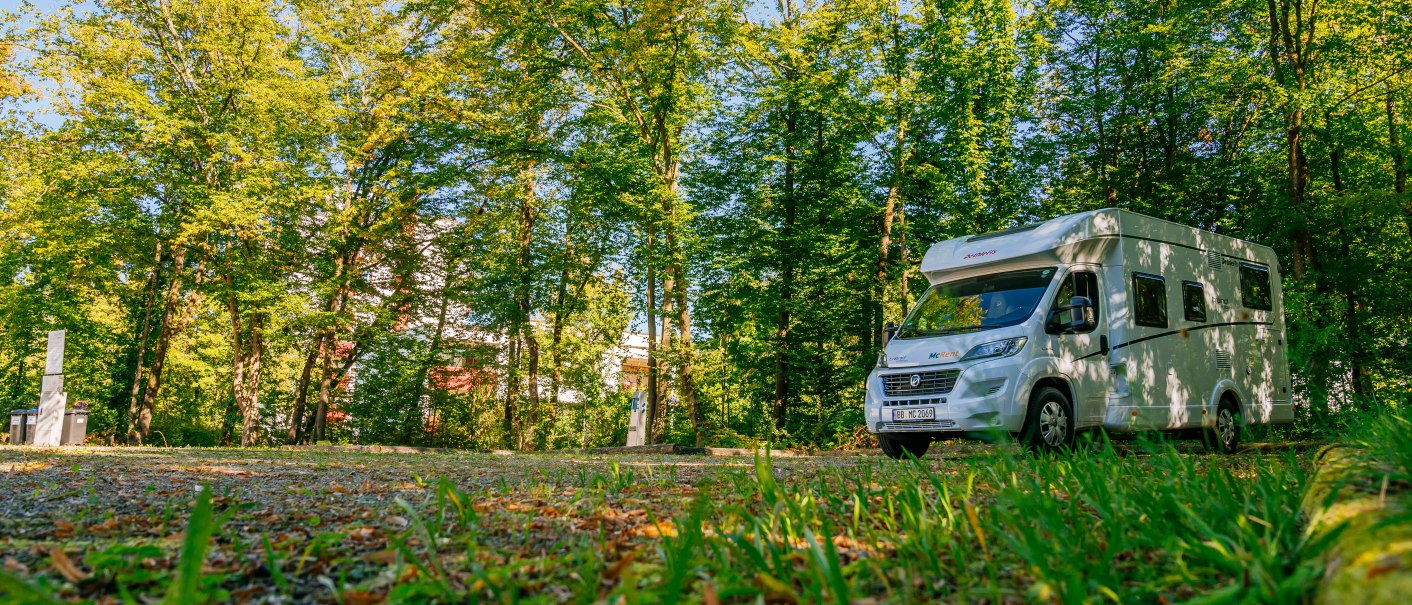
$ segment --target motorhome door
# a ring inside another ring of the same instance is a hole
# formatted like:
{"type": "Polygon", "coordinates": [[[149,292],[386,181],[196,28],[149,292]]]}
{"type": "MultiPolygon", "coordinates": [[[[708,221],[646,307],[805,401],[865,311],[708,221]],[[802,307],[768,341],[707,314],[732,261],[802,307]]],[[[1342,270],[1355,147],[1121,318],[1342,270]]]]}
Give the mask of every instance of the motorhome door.
{"type": "Polygon", "coordinates": [[[1061,371],[1067,376],[1075,392],[1074,411],[1077,425],[1084,426],[1102,422],[1106,407],[1110,372],[1107,351],[1109,346],[1107,314],[1109,310],[1100,268],[1095,265],[1077,265],[1069,269],[1049,306],[1050,311],[1046,326],[1049,353],[1057,360],[1061,371]],[[1073,297],[1086,297],[1092,304],[1090,311],[1093,315],[1089,328],[1075,330],[1067,328],[1082,310],[1066,308],[1073,297]]]}

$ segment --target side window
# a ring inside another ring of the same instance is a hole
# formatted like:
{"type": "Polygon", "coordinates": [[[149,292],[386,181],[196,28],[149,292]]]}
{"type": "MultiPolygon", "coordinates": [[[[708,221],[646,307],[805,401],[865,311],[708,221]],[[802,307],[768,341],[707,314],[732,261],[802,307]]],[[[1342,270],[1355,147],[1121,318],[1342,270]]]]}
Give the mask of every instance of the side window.
{"type": "Polygon", "coordinates": [[[1188,281],[1182,281],[1182,295],[1184,316],[1187,321],[1202,322],[1207,322],[1206,303],[1204,292],[1204,285],[1198,282],[1188,281]]]}
{"type": "Polygon", "coordinates": [[[1260,310],[1272,310],[1270,274],[1268,268],[1249,264],[1242,264],[1240,268],[1242,303],[1245,307],[1260,310]]]}
{"type": "MultiPolygon", "coordinates": [[[[1054,310],[1068,305],[1071,299],[1076,296],[1087,297],[1092,303],[1092,310],[1095,326],[1100,319],[1099,310],[1101,297],[1098,290],[1096,274],[1091,272],[1074,272],[1068,276],[1060,287],[1051,306],[1054,310]]],[[[1047,328],[1050,333],[1059,333],[1060,327],[1069,323],[1075,318],[1076,310],[1063,310],[1050,315],[1047,328]]],[[[1086,330],[1080,333],[1088,332],[1092,330],[1086,330]]]]}
{"type": "Polygon", "coordinates": [[[1154,275],[1139,273],[1133,273],[1133,294],[1134,320],[1137,325],[1164,328],[1168,327],[1167,310],[1167,298],[1164,278],[1154,275]]]}

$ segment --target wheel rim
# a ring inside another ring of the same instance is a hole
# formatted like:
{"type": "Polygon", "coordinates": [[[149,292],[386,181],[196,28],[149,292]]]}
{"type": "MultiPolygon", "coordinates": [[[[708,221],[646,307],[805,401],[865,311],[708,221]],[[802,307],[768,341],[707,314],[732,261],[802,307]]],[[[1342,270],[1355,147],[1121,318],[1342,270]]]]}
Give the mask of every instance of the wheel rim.
{"type": "Polygon", "coordinates": [[[1228,448],[1233,443],[1235,434],[1235,424],[1234,417],[1228,409],[1224,408],[1218,411],[1217,420],[1217,427],[1220,440],[1222,445],[1228,448]]]}
{"type": "Polygon", "coordinates": [[[1062,405],[1058,401],[1051,400],[1044,403],[1039,416],[1039,425],[1041,437],[1045,444],[1051,447],[1059,446],[1065,441],[1067,429],[1067,415],[1062,405]]]}

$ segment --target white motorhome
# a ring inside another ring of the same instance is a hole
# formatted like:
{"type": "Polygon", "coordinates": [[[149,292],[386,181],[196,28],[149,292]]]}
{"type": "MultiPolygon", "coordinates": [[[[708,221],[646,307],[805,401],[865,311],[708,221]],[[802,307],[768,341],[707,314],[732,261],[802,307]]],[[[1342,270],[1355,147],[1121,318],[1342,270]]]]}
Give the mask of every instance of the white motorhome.
{"type": "Polygon", "coordinates": [[[1243,424],[1291,422],[1293,415],[1278,262],[1271,248],[1122,210],[1106,209],[1055,218],[1044,223],[936,243],[926,253],[920,268],[931,284],[900,326],[887,326],[883,351],[867,382],[865,410],[866,423],[889,456],[923,455],[934,438],[1010,433],[1035,450],[1069,448],[1078,430],[1101,428],[1118,433],[1152,430],[1200,430],[1219,451],[1235,451],[1243,424]]]}

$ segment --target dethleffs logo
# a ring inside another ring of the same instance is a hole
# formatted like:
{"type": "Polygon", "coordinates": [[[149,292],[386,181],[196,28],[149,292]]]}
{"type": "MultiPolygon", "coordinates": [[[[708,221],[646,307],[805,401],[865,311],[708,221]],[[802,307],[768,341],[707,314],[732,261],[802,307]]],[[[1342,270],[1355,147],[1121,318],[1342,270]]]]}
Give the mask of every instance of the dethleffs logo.
{"type": "Polygon", "coordinates": [[[992,249],[987,251],[977,252],[969,254],[963,257],[963,260],[966,260],[995,254],[999,251],[996,249],[992,249]]]}
{"type": "Polygon", "coordinates": [[[956,352],[934,352],[929,355],[928,359],[939,359],[952,358],[957,356],[959,354],[956,352]]]}

